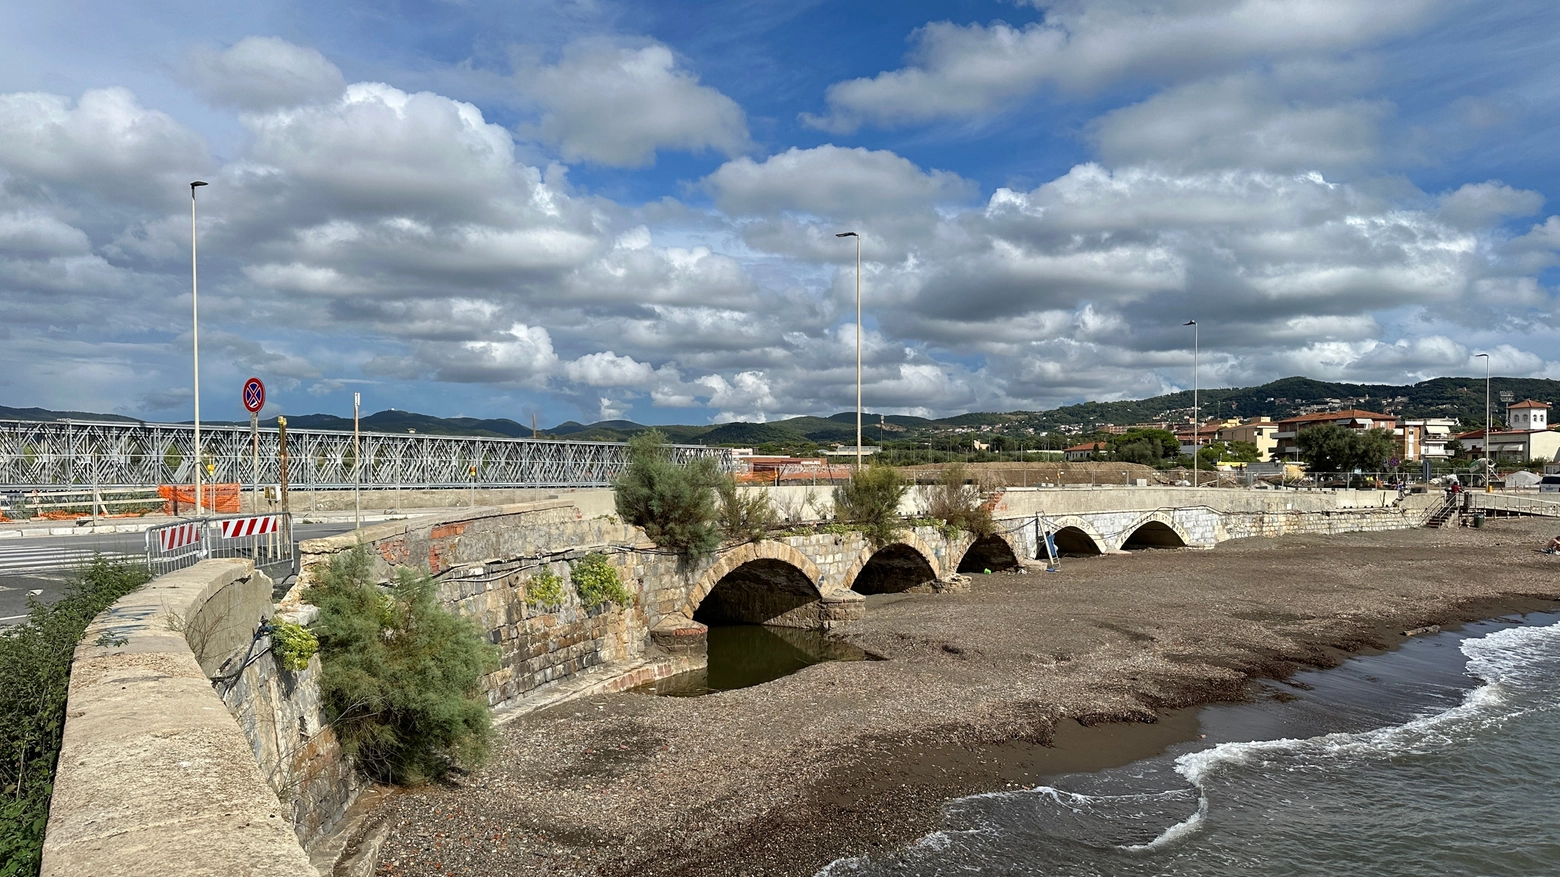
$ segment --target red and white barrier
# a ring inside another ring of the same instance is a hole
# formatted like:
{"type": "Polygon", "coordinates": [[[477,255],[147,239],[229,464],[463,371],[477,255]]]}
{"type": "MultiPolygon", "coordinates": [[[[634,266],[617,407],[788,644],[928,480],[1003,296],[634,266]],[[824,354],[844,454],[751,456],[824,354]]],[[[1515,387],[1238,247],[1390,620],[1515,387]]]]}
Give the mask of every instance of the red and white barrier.
{"type": "Polygon", "coordinates": [[[197,523],[186,523],[166,527],[158,531],[159,542],[163,551],[171,551],[198,542],[201,537],[200,533],[201,525],[197,523]]]}
{"type": "Polygon", "coordinates": [[[222,537],[228,539],[250,536],[268,534],[278,532],[278,516],[274,515],[228,519],[220,521],[222,537]]]}

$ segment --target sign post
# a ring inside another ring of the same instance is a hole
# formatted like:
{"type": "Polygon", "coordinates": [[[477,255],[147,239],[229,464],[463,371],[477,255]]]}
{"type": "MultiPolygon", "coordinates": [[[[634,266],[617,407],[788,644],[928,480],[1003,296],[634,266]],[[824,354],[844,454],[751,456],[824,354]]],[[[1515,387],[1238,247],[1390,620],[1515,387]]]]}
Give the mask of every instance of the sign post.
{"type": "Polygon", "coordinates": [[[259,514],[260,508],[258,455],[258,415],[264,404],[265,398],[264,384],[256,377],[250,377],[245,381],[242,391],[242,401],[250,416],[252,447],[252,497],[253,511],[259,514]]]}

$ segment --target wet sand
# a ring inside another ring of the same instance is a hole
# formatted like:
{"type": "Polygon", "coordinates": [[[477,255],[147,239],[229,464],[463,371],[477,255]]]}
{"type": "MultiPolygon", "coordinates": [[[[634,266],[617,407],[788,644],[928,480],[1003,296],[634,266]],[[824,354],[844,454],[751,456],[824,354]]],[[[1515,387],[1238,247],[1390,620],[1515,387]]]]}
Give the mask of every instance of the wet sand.
{"type": "Polygon", "coordinates": [[[625,694],[600,696],[523,716],[503,726],[491,765],[454,783],[397,794],[384,809],[391,832],[381,854],[380,874],[808,875],[836,858],[907,844],[936,827],[944,800],[972,793],[1033,784],[1038,778],[1129,763],[1197,734],[1197,705],[1264,695],[1256,680],[1282,678],[1299,668],[1332,666],[1351,654],[1391,648],[1410,630],[1560,606],[1560,559],[1535,551],[1560,525],[1551,520],[1492,520],[1486,528],[1239,540],[1210,551],[1156,551],[1064,561],[1061,573],[976,576],[970,594],[873,597],[867,616],[847,637],[885,661],[825,663],[757,687],[694,699],[625,694]]]}

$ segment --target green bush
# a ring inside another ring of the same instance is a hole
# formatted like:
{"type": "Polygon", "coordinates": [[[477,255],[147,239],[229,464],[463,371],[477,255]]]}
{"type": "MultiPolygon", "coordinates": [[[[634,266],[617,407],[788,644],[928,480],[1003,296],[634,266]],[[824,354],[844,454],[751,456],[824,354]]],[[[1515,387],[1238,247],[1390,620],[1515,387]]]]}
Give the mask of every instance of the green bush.
{"type": "Polygon", "coordinates": [[[720,536],[716,522],[715,491],[724,476],[714,458],[701,458],[681,467],[672,459],[663,434],[652,428],[629,440],[629,462],[623,474],[613,483],[617,513],[628,523],[642,528],[655,544],[690,559],[707,556],[720,545],[720,536]]]}
{"type": "Polygon", "coordinates": [[[926,495],[928,515],[953,528],[966,531],[978,536],[988,536],[995,532],[995,526],[990,509],[985,504],[987,485],[971,482],[970,474],[963,464],[952,464],[943,468],[938,481],[929,488],[926,495]]]}
{"type": "Polygon", "coordinates": [[[633,605],[634,599],[624,586],[617,569],[606,554],[593,552],[571,565],[571,578],[583,606],[591,608],[607,603],[614,603],[625,607],[633,605]]]}
{"type": "Polygon", "coordinates": [[[528,580],[526,584],[526,602],[535,608],[554,611],[562,606],[564,595],[561,579],[549,569],[545,568],[528,580]]]}
{"type": "Polygon", "coordinates": [[[298,624],[281,619],[272,618],[271,623],[271,650],[284,668],[293,671],[300,671],[306,669],[310,659],[318,652],[318,640],[310,631],[298,624]]]}
{"type": "Polygon", "coordinates": [[[479,680],[499,663],[496,649],[484,642],[469,619],[447,612],[437,602],[436,585],[428,575],[403,570],[387,595],[372,583],[370,552],[361,545],[336,557],[303,598],[321,609],[315,628],[322,658],[321,691],[327,716],[344,748],[372,778],[404,785],[423,783],[457,768],[470,769],[483,763],[489,751],[492,737],[491,719],[479,680]]]}
{"type": "Polygon", "coordinates": [[[776,512],[764,490],[753,490],[743,493],[735,479],[726,475],[718,481],[717,492],[719,501],[718,518],[720,526],[727,539],[738,541],[758,541],[766,537],[777,520],[776,512]]]}
{"type": "Polygon", "coordinates": [[[840,520],[848,522],[858,527],[874,546],[880,547],[892,541],[900,520],[898,508],[909,486],[893,467],[875,462],[871,465],[855,469],[849,482],[834,488],[835,511],[840,520]]]}
{"type": "Polygon", "coordinates": [[[31,600],[26,622],[0,632],[0,877],[38,874],[53,782],[64,727],[70,669],[74,651],[90,621],[119,598],[137,589],[152,578],[144,566],[107,561],[99,556],[77,574],[61,599],[48,606],[31,600]]]}

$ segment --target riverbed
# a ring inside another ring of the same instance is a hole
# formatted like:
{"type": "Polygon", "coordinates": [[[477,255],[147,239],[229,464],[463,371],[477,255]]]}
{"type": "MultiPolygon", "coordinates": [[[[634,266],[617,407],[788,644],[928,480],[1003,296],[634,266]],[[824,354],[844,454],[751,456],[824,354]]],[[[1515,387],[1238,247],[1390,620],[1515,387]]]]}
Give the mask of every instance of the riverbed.
{"type": "Polygon", "coordinates": [[[1557,524],[1517,519],[1491,522],[1484,530],[1430,530],[1234,541],[1210,551],[1160,550],[1064,561],[1058,573],[976,575],[969,594],[873,596],[866,618],[845,634],[850,643],[883,660],[820,663],[761,685],[691,699],[623,692],[576,701],[516,718],[501,727],[492,764],[467,778],[394,796],[385,811],[391,831],[380,858],[382,874],[811,874],[842,857],[891,855],[942,825],[946,801],[973,793],[1032,788],[1047,778],[1125,765],[1196,738],[1203,704],[1276,697],[1273,686],[1259,683],[1394,646],[1409,632],[1517,612],[1560,608],[1560,559],[1537,551],[1557,524]]]}

